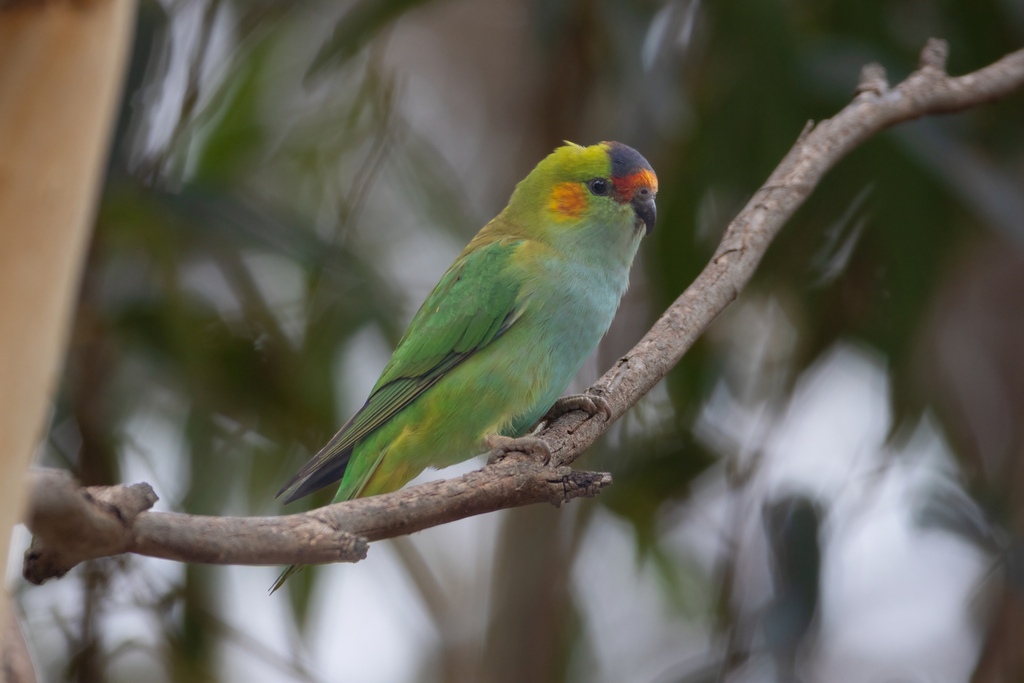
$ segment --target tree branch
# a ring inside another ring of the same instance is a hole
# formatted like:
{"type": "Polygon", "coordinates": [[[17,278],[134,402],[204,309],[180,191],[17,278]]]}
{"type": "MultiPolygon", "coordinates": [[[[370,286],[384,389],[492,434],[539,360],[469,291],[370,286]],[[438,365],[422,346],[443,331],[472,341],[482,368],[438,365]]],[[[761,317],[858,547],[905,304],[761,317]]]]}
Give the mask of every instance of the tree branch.
{"type": "Polygon", "coordinates": [[[251,565],[355,562],[366,557],[368,542],[412,533],[429,527],[496,510],[543,502],[559,505],[576,497],[593,497],[599,489],[612,483],[610,474],[575,471],[567,467],[554,468],[511,456],[504,462],[456,478],[414,486],[393,493],[336,504],[298,514],[273,517],[218,517],[147,511],[158,499],[148,484],[80,488],[65,470],[37,469],[29,474],[30,504],[26,524],[35,536],[23,563],[23,577],[37,585],[50,578],[59,578],[81,561],[130,552],[184,562],[251,565]]]}
{"type": "MultiPolygon", "coordinates": [[[[588,390],[604,397],[612,408],[612,421],[619,418],[671,370],[720,312],[735,299],[751,277],[771,241],[817,185],[826,172],[850,151],[874,134],[899,123],[931,114],[956,112],[1003,97],[1024,85],[1024,48],[1010,54],[995,63],[970,74],[952,79],[943,70],[948,49],[944,40],[930,39],[921,54],[921,67],[895,88],[889,89],[882,66],[873,63],[864,68],[855,100],[832,118],[816,124],[809,122],[779,166],[729,225],[714,256],[696,280],[673,303],[638,344],[588,390]]],[[[583,418],[579,412],[565,416],[543,433],[557,464],[568,464],[581,455],[610,424],[583,418]]]]}
{"type": "Polygon", "coordinates": [[[574,471],[566,467],[670,371],[714,319],[742,291],[774,237],[832,166],[870,136],[893,125],[925,115],[961,111],[1002,97],[1024,85],[1024,49],[978,71],[954,79],[944,73],[947,43],[932,38],[922,52],[920,68],[891,90],[880,65],[865,66],[854,100],[837,115],[816,125],[809,122],[788,154],[729,227],[709,264],[636,346],[588,390],[607,399],[613,418],[606,422],[577,411],[561,417],[541,433],[553,452],[549,466],[517,456],[460,477],[414,486],[393,493],[331,505],[301,514],[267,518],[219,518],[144,511],[156,500],[147,484],[78,490],[67,476],[46,472],[33,474],[31,512],[27,523],[36,536],[26,556],[25,577],[34,582],[61,575],[78,562],[93,557],[130,552],[189,562],[248,564],[314,563],[363,559],[367,542],[403,535],[473,515],[545,501],[558,505],[577,497],[590,497],[612,482],[609,474],[574,471]]]}

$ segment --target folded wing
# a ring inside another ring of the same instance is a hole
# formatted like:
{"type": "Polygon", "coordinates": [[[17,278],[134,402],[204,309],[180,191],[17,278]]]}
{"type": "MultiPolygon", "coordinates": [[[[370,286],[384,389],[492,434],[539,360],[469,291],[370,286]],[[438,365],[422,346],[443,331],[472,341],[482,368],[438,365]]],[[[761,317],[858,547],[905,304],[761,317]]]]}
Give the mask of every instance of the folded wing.
{"type": "Polygon", "coordinates": [[[463,255],[448,271],[428,297],[414,318],[365,404],[317,454],[278,492],[278,496],[294,487],[284,502],[289,503],[314,491],[341,480],[356,445],[394,417],[454,368],[498,338],[519,319],[528,303],[521,294],[521,284],[508,266],[515,253],[523,244],[523,240],[494,242],[463,255]]]}

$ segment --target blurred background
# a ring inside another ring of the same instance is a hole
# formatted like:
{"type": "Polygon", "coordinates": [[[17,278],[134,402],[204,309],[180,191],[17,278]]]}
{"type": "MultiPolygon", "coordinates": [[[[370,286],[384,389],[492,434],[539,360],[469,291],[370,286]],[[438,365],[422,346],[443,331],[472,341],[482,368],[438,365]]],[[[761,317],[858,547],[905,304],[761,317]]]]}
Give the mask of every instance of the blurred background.
{"type": "MultiPolygon", "coordinates": [[[[134,555],[92,562],[40,588],[19,578],[27,531],[18,533],[5,579],[20,607],[42,681],[322,681],[397,682],[1024,681],[1024,352],[1024,93],[964,114],[904,125],[870,140],[833,170],[773,245],[752,283],[678,366],[577,464],[613,473],[615,484],[594,500],[501,512],[374,545],[365,563],[315,568],[268,597],[279,568],[187,566],[134,555]]],[[[1024,4],[1019,0],[634,0],[300,0],[142,0],[125,94],[61,385],[38,462],[72,470],[87,486],[147,480],[161,497],[156,509],[218,515],[267,515],[326,504],[330,490],[282,510],[273,494],[362,403],[420,302],[474,232],[503,207],[516,182],[561,141],[621,140],[644,153],[660,176],[659,226],[644,244],[616,323],[571,389],[583,389],[630,347],[704,266],[726,225],[784,155],[808,120],[829,117],[850,101],[863,63],[882,62],[894,83],[910,73],[928,36],[947,38],[953,75],[979,68],[1024,45],[1024,4]]],[[[482,466],[472,462],[428,476],[447,477],[482,466]]]]}

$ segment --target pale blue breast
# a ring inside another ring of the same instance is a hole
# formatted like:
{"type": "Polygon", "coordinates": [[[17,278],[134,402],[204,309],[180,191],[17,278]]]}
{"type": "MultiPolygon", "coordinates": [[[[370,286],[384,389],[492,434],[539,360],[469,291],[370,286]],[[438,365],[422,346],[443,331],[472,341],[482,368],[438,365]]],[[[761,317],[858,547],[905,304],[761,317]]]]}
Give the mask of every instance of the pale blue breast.
{"type": "Polygon", "coordinates": [[[523,365],[531,365],[536,372],[535,392],[528,410],[514,421],[508,433],[521,434],[539,420],[566,388],[609,328],[628,283],[628,269],[599,267],[558,259],[551,259],[543,265],[548,272],[539,280],[543,283],[535,293],[527,314],[531,319],[528,326],[533,330],[533,337],[523,350],[523,365]]]}

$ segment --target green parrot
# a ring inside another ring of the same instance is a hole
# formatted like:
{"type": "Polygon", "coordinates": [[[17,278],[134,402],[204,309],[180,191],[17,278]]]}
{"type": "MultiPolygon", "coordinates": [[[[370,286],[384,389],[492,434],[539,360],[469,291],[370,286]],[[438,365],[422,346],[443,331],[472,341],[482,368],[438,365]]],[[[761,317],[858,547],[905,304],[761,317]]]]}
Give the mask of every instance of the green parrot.
{"type": "MultiPolygon", "coordinates": [[[[286,503],[341,480],[334,502],[398,490],[428,467],[443,468],[495,448],[500,453],[520,451],[551,457],[544,442],[526,434],[540,420],[575,409],[611,413],[601,398],[582,395],[558,399],[610,326],[628,282],[628,274],[642,237],[654,228],[657,179],[649,163],[633,148],[613,141],[587,147],[569,143],[555,150],[517,185],[506,208],[474,237],[421,306],[364,405],[278,494],[291,490],[286,503]]],[[[288,567],[271,590],[276,590],[298,567],[288,567]]]]}

